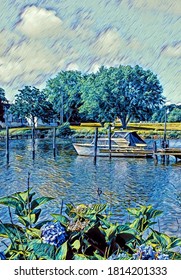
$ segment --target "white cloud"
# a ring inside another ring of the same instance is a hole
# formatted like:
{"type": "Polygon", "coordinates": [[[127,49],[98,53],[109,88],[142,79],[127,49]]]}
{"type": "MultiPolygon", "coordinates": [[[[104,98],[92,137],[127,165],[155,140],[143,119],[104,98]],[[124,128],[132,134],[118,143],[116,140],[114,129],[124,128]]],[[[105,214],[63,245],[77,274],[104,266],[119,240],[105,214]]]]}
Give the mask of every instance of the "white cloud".
{"type": "Polygon", "coordinates": [[[71,62],[73,63],[69,63],[66,68],[67,71],[71,70],[76,71],[80,71],[78,64],[71,62]]]}
{"type": "Polygon", "coordinates": [[[89,72],[97,73],[96,72],[98,71],[101,66],[101,65],[97,63],[93,63],[89,70],[89,72]]]}
{"type": "Polygon", "coordinates": [[[57,16],[56,15],[54,11],[41,8],[34,6],[29,6],[24,10],[20,17],[20,21],[18,23],[16,27],[21,33],[31,38],[38,38],[36,39],[43,38],[60,36],[62,31],[62,20],[57,16]]]}
{"type": "Polygon", "coordinates": [[[5,56],[0,56],[0,77],[1,83],[9,85],[13,85],[17,84],[19,87],[23,84],[35,84],[39,83],[43,81],[47,78],[47,75],[51,75],[55,73],[64,66],[65,59],[67,54],[61,52],[61,49],[57,56],[49,49],[39,42],[35,41],[25,41],[20,44],[14,44],[9,50],[5,56]]]}
{"type": "Polygon", "coordinates": [[[100,34],[97,39],[92,45],[92,52],[99,56],[105,56],[109,55],[112,57],[116,57],[120,52],[122,48],[126,45],[124,40],[121,37],[119,33],[116,29],[112,28],[113,29],[108,29],[100,34]]]}
{"type": "Polygon", "coordinates": [[[170,57],[177,58],[181,57],[181,43],[177,43],[177,44],[170,46],[169,45],[165,46],[161,52],[163,54],[170,57]]]}

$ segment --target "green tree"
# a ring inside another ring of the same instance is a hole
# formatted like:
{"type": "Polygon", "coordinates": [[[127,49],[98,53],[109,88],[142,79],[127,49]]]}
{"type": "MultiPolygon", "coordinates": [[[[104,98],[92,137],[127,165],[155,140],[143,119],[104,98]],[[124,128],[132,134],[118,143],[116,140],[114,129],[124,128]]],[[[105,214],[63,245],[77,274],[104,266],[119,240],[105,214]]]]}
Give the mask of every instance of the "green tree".
{"type": "Polygon", "coordinates": [[[35,87],[26,86],[21,90],[19,90],[19,93],[15,95],[15,101],[13,105],[11,107],[11,111],[14,115],[18,117],[27,118],[31,120],[32,125],[35,125],[36,118],[40,118],[43,120],[41,121],[49,122],[50,120],[53,116],[54,112],[51,104],[47,99],[46,95],[38,89],[35,87]]]}
{"type": "Polygon", "coordinates": [[[81,100],[81,96],[80,89],[83,76],[81,72],[75,71],[60,71],[62,72],[58,73],[56,77],[48,80],[46,86],[44,90],[47,96],[49,101],[53,104],[53,107],[57,114],[57,116],[60,116],[60,123],[63,123],[63,121],[67,121],[66,122],[78,120],[80,118],[78,110],[79,106],[80,108],[81,100]]]}
{"type": "Polygon", "coordinates": [[[82,105],[79,111],[87,115],[87,117],[103,123],[107,121],[111,122],[118,117],[122,123],[123,128],[126,128],[127,123],[133,118],[136,118],[140,120],[146,120],[150,119],[154,111],[158,110],[161,104],[164,103],[164,98],[162,94],[163,89],[156,75],[149,70],[145,70],[138,65],[134,67],[121,65],[117,68],[113,67],[107,68],[101,67],[96,74],[89,74],[84,81],[82,87],[82,105]]]}
{"type": "Polygon", "coordinates": [[[47,99],[45,94],[35,87],[32,87],[26,86],[21,90],[19,90],[19,93],[15,95],[15,102],[11,107],[11,109],[10,109],[14,116],[20,117],[23,118],[27,118],[31,121],[32,127],[32,143],[33,159],[35,155],[35,126],[36,118],[41,118],[41,120],[45,122],[49,122],[50,120],[54,115],[54,113],[52,105],[47,99]]]}
{"type": "Polygon", "coordinates": [[[180,108],[181,110],[181,106],[174,104],[168,104],[170,105],[165,105],[163,106],[153,114],[151,119],[153,122],[157,122],[161,123],[165,122],[165,113],[167,110],[167,121],[169,121],[170,122],[173,117],[170,118],[170,114],[172,117],[172,111],[177,108],[178,109],[180,108]]]}
{"type": "Polygon", "coordinates": [[[181,122],[181,108],[177,108],[177,107],[173,109],[168,116],[168,122],[181,122]]]}
{"type": "Polygon", "coordinates": [[[4,114],[4,106],[3,108],[4,103],[7,103],[7,99],[5,97],[5,92],[3,88],[0,88],[0,121],[4,121],[4,116],[3,118],[4,114]]]}

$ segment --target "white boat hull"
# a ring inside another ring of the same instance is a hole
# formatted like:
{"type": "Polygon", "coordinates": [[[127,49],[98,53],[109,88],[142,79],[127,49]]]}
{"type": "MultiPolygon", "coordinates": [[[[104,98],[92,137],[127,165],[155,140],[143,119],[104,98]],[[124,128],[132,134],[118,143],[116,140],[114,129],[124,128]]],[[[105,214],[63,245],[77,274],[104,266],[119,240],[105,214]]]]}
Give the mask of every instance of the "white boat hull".
{"type": "MultiPolygon", "coordinates": [[[[114,157],[152,157],[152,151],[138,148],[136,147],[131,147],[119,148],[116,146],[117,147],[112,147],[111,152],[111,156],[114,157]]],[[[94,156],[94,145],[90,144],[84,144],[74,143],[73,145],[78,155],[85,156],[94,156]]],[[[97,156],[101,156],[104,157],[109,156],[110,153],[108,147],[106,146],[98,146],[97,149],[97,156]]]]}

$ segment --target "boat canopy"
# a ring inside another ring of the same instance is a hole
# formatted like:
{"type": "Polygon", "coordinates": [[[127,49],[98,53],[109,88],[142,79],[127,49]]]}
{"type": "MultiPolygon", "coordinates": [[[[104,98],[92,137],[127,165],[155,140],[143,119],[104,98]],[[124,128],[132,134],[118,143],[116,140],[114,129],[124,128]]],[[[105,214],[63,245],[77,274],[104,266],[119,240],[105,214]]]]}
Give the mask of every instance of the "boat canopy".
{"type": "Polygon", "coordinates": [[[131,132],[125,132],[119,131],[115,131],[112,136],[112,138],[122,138],[128,141],[128,145],[131,146],[140,146],[138,145],[143,146],[141,145],[145,146],[146,144],[141,138],[135,131],[131,132]]]}

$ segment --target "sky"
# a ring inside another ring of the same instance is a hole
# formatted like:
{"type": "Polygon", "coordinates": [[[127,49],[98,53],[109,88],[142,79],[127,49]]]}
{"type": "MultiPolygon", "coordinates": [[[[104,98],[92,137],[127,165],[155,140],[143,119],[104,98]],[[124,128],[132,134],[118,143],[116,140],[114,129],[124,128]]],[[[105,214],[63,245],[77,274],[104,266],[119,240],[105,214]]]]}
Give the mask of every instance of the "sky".
{"type": "Polygon", "coordinates": [[[46,81],[62,70],[78,70],[82,72],[96,72],[102,64],[106,67],[124,65],[139,65],[154,72],[158,77],[163,87],[163,95],[167,98],[167,102],[176,103],[181,103],[181,72],[181,7],[180,0],[67,0],[0,0],[0,87],[5,89],[7,98],[12,101],[16,93],[25,86],[35,86],[42,89],[46,86],[46,81]]]}

